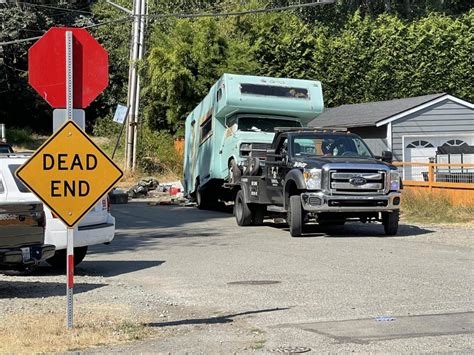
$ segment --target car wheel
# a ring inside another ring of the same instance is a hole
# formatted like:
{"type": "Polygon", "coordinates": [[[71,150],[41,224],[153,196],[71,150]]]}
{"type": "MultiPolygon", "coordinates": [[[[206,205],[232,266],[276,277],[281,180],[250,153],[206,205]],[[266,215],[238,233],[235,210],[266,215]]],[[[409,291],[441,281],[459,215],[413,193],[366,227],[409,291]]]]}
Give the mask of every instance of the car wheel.
{"type": "Polygon", "coordinates": [[[296,195],[292,195],[294,196],[290,196],[287,221],[289,225],[290,233],[292,237],[297,237],[301,236],[303,228],[303,214],[301,200],[300,196],[296,195]]]}
{"type": "Polygon", "coordinates": [[[239,190],[237,193],[234,206],[234,213],[236,220],[237,224],[240,226],[247,226],[251,224],[252,222],[252,213],[249,207],[245,202],[244,199],[244,195],[242,190],[239,190]]]}
{"type": "MultiPolygon", "coordinates": [[[[65,269],[67,266],[67,252],[66,248],[61,250],[57,250],[54,255],[50,258],[46,260],[47,263],[56,268],[61,269],[65,269]]],[[[80,264],[84,259],[87,253],[88,247],[84,246],[85,247],[78,247],[74,248],[74,265],[76,266],[80,264]]]]}
{"type": "Polygon", "coordinates": [[[389,212],[383,212],[382,217],[382,221],[384,228],[385,235],[391,236],[396,235],[398,231],[399,221],[399,210],[395,210],[397,211],[389,212]]]}

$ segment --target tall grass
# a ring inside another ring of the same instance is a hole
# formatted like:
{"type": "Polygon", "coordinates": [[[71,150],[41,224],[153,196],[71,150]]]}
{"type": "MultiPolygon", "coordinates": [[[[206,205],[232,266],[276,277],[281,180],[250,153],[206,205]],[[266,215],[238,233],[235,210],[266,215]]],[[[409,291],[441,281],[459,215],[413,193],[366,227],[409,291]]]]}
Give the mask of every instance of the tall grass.
{"type": "Polygon", "coordinates": [[[402,194],[402,204],[401,209],[403,218],[408,221],[416,222],[439,223],[455,223],[474,222],[474,206],[458,206],[453,204],[448,196],[444,194],[412,189],[405,189],[402,194]]]}

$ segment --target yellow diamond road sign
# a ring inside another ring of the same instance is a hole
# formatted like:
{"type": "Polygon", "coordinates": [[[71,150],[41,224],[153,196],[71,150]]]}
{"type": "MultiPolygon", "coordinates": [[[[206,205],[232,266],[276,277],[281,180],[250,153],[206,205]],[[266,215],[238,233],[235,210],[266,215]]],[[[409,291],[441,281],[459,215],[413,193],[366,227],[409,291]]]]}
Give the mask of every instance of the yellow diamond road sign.
{"type": "Polygon", "coordinates": [[[67,226],[72,227],[80,221],[114,185],[122,177],[123,173],[112,160],[107,157],[73,121],[68,121],[36,151],[34,155],[17,171],[17,177],[63,221],[67,226]]]}

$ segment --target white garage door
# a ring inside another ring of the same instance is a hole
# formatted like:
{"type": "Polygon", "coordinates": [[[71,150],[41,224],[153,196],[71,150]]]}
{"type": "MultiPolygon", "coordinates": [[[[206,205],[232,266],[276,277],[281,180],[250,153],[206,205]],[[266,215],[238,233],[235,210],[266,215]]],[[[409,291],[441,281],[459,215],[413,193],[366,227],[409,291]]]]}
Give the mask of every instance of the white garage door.
{"type": "MultiPolygon", "coordinates": [[[[430,158],[435,158],[437,147],[441,146],[445,144],[452,146],[459,146],[463,144],[474,145],[474,135],[461,135],[455,137],[451,136],[439,137],[412,137],[403,136],[404,146],[404,155],[403,160],[406,162],[415,162],[428,163],[430,158]]],[[[405,166],[403,170],[403,178],[406,180],[413,180],[420,181],[427,180],[427,168],[418,166],[405,166]]],[[[451,163],[460,163],[460,157],[450,156],[451,163]]],[[[469,163],[473,160],[473,156],[464,156],[464,163],[469,163]]],[[[439,163],[447,163],[447,157],[440,156],[438,160],[439,163]]]]}
{"type": "MultiPolygon", "coordinates": [[[[434,158],[436,154],[436,145],[428,139],[416,139],[410,140],[405,144],[404,162],[418,162],[425,163],[429,162],[429,158],[434,158]]],[[[410,180],[423,181],[427,176],[427,170],[425,167],[413,166],[406,166],[404,170],[404,180],[410,180]]]]}

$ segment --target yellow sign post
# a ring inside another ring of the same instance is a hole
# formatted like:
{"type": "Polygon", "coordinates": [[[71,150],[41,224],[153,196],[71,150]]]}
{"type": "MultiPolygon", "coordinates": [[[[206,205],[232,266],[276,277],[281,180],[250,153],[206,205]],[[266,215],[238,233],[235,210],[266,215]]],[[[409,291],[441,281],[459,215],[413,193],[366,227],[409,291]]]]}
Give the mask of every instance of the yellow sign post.
{"type": "Polygon", "coordinates": [[[35,152],[33,156],[17,171],[17,176],[23,183],[69,227],[74,227],[120,179],[123,173],[111,159],[105,155],[83,131],[73,121],[69,120],[35,152]]]}

